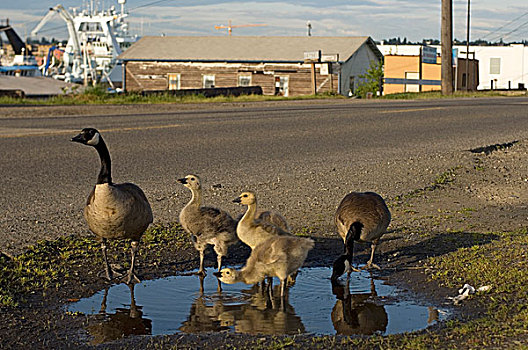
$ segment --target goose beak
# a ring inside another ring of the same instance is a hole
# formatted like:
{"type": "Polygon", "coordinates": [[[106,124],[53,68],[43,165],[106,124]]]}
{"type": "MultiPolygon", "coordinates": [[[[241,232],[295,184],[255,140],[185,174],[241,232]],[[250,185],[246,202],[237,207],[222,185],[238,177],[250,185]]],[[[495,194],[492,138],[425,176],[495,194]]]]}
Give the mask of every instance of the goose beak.
{"type": "Polygon", "coordinates": [[[177,183],[178,182],[182,184],[187,184],[187,179],[185,178],[179,178],[181,179],[177,179],[177,183]]]}
{"type": "Polygon", "coordinates": [[[213,275],[219,278],[222,277],[222,272],[220,271],[216,271],[218,272],[213,272],[213,275]]]}
{"type": "Polygon", "coordinates": [[[241,203],[241,199],[238,197],[231,202],[235,203],[241,203]]]}
{"type": "Polygon", "coordinates": [[[77,142],[82,143],[83,141],[82,134],[78,134],[78,135],[70,139],[72,140],[69,141],[73,142],[77,142]]]}

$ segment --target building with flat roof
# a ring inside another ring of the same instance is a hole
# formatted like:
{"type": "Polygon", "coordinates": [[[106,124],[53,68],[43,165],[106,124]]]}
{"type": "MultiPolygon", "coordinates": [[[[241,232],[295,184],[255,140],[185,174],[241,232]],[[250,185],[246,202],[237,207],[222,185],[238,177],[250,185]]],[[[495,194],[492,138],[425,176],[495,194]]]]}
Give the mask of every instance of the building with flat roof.
{"type": "MultiPolygon", "coordinates": [[[[478,91],[479,90],[502,89],[525,89],[528,85],[528,47],[522,44],[513,44],[506,46],[469,46],[469,58],[478,61],[478,73],[472,73],[473,71],[469,69],[468,81],[470,86],[476,82],[478,91]],[[477,77],[476,81],[472,78],[477,77]]],[[[378,49],[385,55],[419,55],[420,45],[378,45],[378,49]]],[[[466,46],[456,45],[452,47],[456,50],[457,64],[457,81],[464,79],[466,52],[466,46]]],[[[437,48],[440,53],[440,46],[432,46],[437,48]]]]}

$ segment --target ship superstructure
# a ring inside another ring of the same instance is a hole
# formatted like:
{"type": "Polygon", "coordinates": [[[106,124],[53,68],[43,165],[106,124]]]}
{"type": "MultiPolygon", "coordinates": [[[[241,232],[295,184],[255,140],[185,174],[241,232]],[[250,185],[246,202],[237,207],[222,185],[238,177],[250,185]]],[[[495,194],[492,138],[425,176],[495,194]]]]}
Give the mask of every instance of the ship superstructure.
{"type": "Polygon", "coordinates": [[[117,57],[122,51],[122,47],[136,40],[128,33],[128,25],[125,20],[128,14],[125,10],[126,0],[118,0],[120,12],[113,6],[106,10],[97,10],[92,0],[89,7],[82,10],[72,9],[68,10],[59,4],[49,10],[49,11],[32,31],[30,36],[37,37],[39,30],[57,13],[66,23],[68,29],[69,37],[64,51],[63,62],[56,70],[47,70],[48,74],[60,79],[70,82],[90,82],[95,83],[106,77],[117,62],[117,57]]]}

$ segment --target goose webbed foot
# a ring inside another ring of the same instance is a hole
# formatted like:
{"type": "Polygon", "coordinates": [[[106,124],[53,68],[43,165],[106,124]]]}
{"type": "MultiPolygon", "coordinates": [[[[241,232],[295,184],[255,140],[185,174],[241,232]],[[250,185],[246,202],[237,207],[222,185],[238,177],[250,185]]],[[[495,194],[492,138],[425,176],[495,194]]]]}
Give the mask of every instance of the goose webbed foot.
{"type": "Polygon", "coordinates": [[[120,269],[115,269],[108,266],[105,270],[101,271],[98,274],[97,273],[98,277],[104,278],[109,281],[111,281],[118,278],[120,278],[125,274],[121,271],[118,270],[120,269]]]}
{"type": "Polygon", "coordinates": [[[205,271],[206,270],[200,270],[196,272],[195,275],[202,277],[205,277],[207,275],[205,271]]]}
{"type": "MultiPolygon", "coordinates": [[[[367,264],[361,267],[361,270],[369,270],[373,268],[380,270],[381,270],[380,266],[378,266],[378,265],[371,262],[368,262],[367,264]]],[[[358,270],[356,271],[361,271],[359,270],[358,270]]]]}
{"type": "Polygon", "coordinates": [[[124,277],[120,280],[128,285],[129,285],[133,283],[139,283],[142,281],[135,275],[137,274],[134,273],[130,274],[126,274],[128,275],[124,277]]]}

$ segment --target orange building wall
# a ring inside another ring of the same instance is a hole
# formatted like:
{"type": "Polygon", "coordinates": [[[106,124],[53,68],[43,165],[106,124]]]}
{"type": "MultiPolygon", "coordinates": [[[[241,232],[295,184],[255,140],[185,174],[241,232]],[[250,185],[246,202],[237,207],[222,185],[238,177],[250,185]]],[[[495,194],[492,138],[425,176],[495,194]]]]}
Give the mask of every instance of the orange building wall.
{"type": "MultiPolygon", "coordinates": [[[[384,58],[384,78],[398,78],[402,79],[405,78],[406,72],[412,72],[419,73],[419,56],[406,56],[386,55],[384,58]]],[[[437,64],[432,64],[422,63],[422,79],[433,80],[441,80],[441,68],[440,57],[437,57],[437,64]]],[[[400,93],[405,92],[405,84],[384,84],[384,94],[400,93]]],[[[437,85],[422,85],[422,91],[426,91],[441,90],[441,84],[437,85]]]]}

